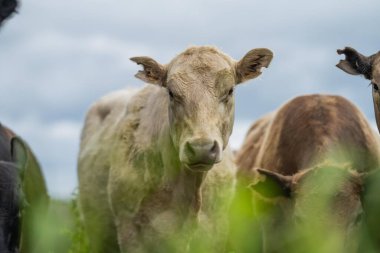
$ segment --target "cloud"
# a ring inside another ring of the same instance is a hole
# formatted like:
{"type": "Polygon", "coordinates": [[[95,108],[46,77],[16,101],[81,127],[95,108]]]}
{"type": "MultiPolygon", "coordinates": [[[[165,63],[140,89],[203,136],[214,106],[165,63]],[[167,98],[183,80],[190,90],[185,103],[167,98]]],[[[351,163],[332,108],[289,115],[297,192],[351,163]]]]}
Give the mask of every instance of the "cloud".
{"type": "Polygon", "coordinates": [[[241,146],[242,145],[248,131],[249,127],[254,123],[249,120],[240,120],[236,122],[235,122],[232,135],[231,136],[229,142],[229,144],[233,150],[238,150],[241,146]]]}

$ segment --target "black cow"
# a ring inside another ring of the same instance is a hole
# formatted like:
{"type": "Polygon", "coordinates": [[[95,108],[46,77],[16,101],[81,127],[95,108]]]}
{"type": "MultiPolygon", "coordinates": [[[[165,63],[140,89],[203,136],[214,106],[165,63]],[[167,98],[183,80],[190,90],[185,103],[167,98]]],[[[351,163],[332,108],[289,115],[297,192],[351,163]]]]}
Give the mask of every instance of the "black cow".
{"type": "Polygon", "coordinates": [[[33,241],[35,228],[35,224],[33,220],[37,212],[46,211],[48,206],[48,195],[44,179],[38,163],[29,146],[20,138],[16,136],[14,132],[0,124],[0,253],[5,253],[32,252],[38,242],[33,241]]]}
{"type": "Polygon", "coordinates": [[[18,171],[14,163],[0,161],[0,252],[5,253],[18,252],[21,232],[20,225],[21,224],[20,217],[20,210],[21,212],[20,203],[21,189],[19,188],[18,171]]]}
{"type": "Polygon", "coordinates": [[[21,216],[23,199],[23,195],[21,183],[25,167],[22,160],[25,155],[21,154],[26,152],[20,140],[16,137],[11,139],[11,145],[7,144],[6,141],[9,137],[7,129],[1,128],[0,135],[0,158],[1,156],[0,165],[0,253],[14,253],[19,252],[20,239],[21,235],[21,216]]]}

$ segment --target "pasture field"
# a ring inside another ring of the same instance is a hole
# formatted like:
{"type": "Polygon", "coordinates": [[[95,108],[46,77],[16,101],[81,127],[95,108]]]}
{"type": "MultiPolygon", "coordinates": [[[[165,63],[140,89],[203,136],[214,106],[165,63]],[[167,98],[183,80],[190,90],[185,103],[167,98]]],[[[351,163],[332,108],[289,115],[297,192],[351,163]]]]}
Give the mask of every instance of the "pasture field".
{"type": "Polygon", "coordinates": [[[37,217],[36,219],[38,223],[38,229],[36,232],[39,238],[44,238],[36,252],[57,253],[83,253],[88,252],[87,246],[81,225],[78,210],[76,205],[75,196],[70,199],[65,200],[55,199],[51,199],[49,211],[47,217],[37,217]]]}
{"type": "MultiPolygon", "coordinates": [[[[47,217],[38,217],[39,225],[37,232],[44,240],[37,252],[56,253],[89,253],[88,246],[84,233],[74,195],[71,200],[51,200],[50,210],[47,217]]],[[[317,219],[313,219],[313,215],[318,215],[317,211],[310,216],[306,226],[294,227],[294,225],[284,226],[273,235],[284,250],[279,249],[279,252],[305,252],[314,253],[337,252],[351,252],[345,246],[344,234],[348,231],[340,231],[334,224],[334,219],[330,220],[327,228],[320,224],[317,219]]],[[[248,203],[252,203],[252,197],[243,187],[234,202],[231,211],[231,233],[229,246],[233,245],[236,250],[226,252],[246,252],[257,253],[261,252],[261,240],[259,220],[269,219],[277,210],[275,206],[262,202],[258,199],[253,199],[256,207],[256,217],[251,217],[252,206],[248,203]]],[[[357,238],[357,242],[348,242],[358,244],[360,252],[371,253],[379,252],[377,243],[379,239],[379,224],[380,202],[377,194],[380,190],[380,173],[375,173],[372,177],[366,188],[363,205],[364,213],[358,222],[362,223],[357,238]]],[[[196,236],[197,240],[192,243],[191,253],[205,253],[212,252],[209,241],[204,240],[201,236],[196,236]]],[[[321,173],[322,177],[315,178],[317,184],[325,186],[325,192],[333,192],[337,184],[335,179],[329,175],[325,178],[321,173]]],[[[319,208],[329,208],[328,204],[334,196],[326,194],[314,203],[319,208]]],[[[176,245],[174,238],[172,242],[168,242],[169,245],[176,245]]],[[[162,252],[159,248],[151,252],[162,252]]],[[[173,247],[173,253],[179,251],[173,247]]],[[[322,213],[324,210],[318,209],[322,213]]],[[[357,247],[352,245],[352,249],[357,247]]]]}
{"type": "MultiPolygon", "coordinates": [[[[335,153],[329,158],[331,162],[317,167],[320,172],[306,181],[307,187],[320,187],[318,196],[310,203],[307,215],[300,220],[292,220],[282,221],[276,230],[271,233],[278,245],[277,252],[292,252],[296,253],[307,252],[311,253],[342,252],[359,252],[372,253],[379,252],[380,246],[380,200],[379,196],[380,188],[380,176],[379,169],[364,173],[362,179],[362,190],[361,194],[362,212],[352,224],[352,232],[354,236],[347,240],[347,232],[336,226],[338,217],[334,216],[327,216],[327,222],[321,222],[320,215],[331,213],[340,185],[347,180],[345,169],[335,167],[330,164],[342,164],[342,161],[348,161],[347,157],[335,153]]],[[[246,253],[262,253],[260,222],[273,222],[273,218],[281,212],[278,205],[273,202],[268,202],[255,195],[245,182],[241,185],[237,184],[237,194],[234,200],[229,214],[230,232],[227,252],[246,253]]],[[[89,253],[88,244],[80,217],[75,194],[70,199],[64,200],[52,199],[47,217],[36,217],[36,236],[43,239],[35,252],[52,253],[89,253]]],[[[182,252],[197,253],[206,253],[213,252],[211,240],[218,240],[213,236],[205,236],[199,232],[191,242],[186,252],[183,245],[178,245],[179,238],[170,238],[165,246],[165,250],[158,248],[151,249],[153,253],[159,252],[172,253],[182,252]]],[[[265,189],[269,191],[274,189],[265,189]]]]}

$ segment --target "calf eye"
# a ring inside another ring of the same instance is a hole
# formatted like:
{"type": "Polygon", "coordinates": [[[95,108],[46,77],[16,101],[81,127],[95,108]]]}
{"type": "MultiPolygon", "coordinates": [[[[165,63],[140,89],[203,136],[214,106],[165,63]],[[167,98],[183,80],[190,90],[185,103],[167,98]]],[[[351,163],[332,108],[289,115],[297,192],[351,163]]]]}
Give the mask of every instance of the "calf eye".
{"type": "Polygon", "coordinates": [[[228,92],[228,93],[223,96],[221,100],[223,102],[227,102],[232,95],[233,95],[234,90],[232,87],[228,92]]]}
{"type": "Polygon", "coordinates": [[[174,98],[173,92],[170,90],[168,90],[168,92],[171,100],[172,99],[174,98]]]}
{"type": "Polygon", "coordinates": [[[175,103],[180,104],[182,103],[181,98],[181,97],[172,92],[169,88],[168,91],[169,97],[171,102],[175,103]]]}
{"type": "Polygon", "coordinates": [[[379,89],[378,85],[374,83],[372,83],[373,89],[376,91],[380,90],[379,89]]]}

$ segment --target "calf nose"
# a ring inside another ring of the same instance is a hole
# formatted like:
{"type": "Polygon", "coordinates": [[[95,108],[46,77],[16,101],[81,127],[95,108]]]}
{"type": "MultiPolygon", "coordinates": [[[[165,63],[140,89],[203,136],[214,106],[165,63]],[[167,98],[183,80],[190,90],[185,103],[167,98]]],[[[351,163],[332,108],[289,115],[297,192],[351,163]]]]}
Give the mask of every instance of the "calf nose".
{"type": "Polygon", "coordinates": [[[218,144],[217,141],[200,139],[195,139],[197,140],[188,141],[185,145],[185,152],[188,159],[189,165],[203,164],[207,165],[211,165],[217,162],[219,162],[220,153],[220,149],[218,144]]]}

